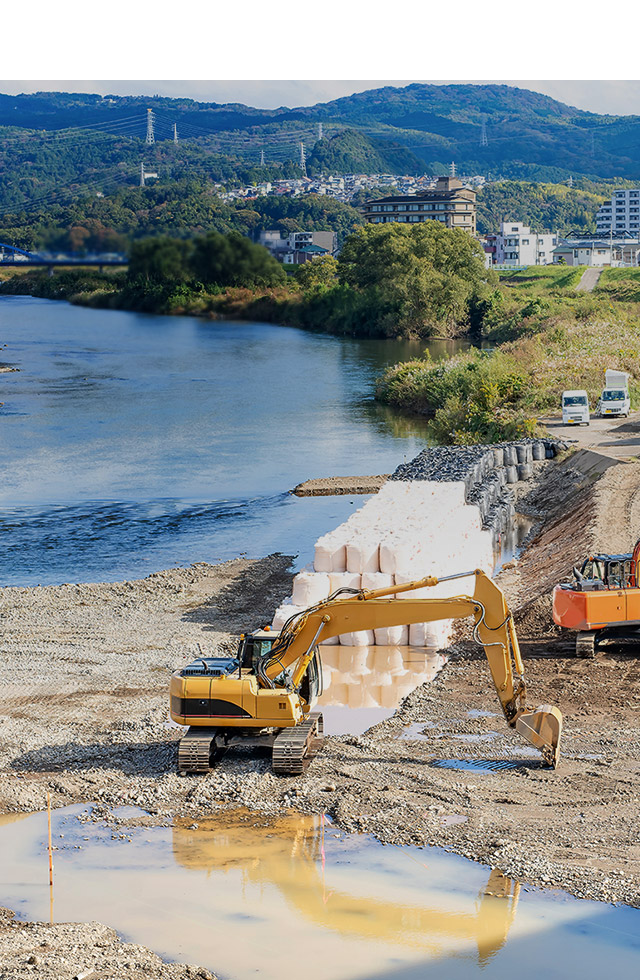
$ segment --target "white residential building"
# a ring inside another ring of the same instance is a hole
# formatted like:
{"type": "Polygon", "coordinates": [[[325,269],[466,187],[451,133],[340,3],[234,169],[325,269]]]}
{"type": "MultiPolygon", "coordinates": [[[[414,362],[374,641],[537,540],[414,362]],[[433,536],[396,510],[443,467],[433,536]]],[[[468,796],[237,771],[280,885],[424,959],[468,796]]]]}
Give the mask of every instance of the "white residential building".
{"type": "Polygon", "coordinates": [[[558,233],[551,233],[539,234],[531,231],[530,227],[518,222],[502,222],[499,234],[486,236],[485,251],[492,256],[492,264],[503,266],[516,266],[545,265],[553,263],[553,251],[558,241],[558,233]]]}
{"type": "Polygon", "coordinates": [[[614,233],[623,233],[637,237],[640,233],[640,188],[615,190],[610,202],[601,206],[596,214],[596,226],[598,235],[614,233]]]}

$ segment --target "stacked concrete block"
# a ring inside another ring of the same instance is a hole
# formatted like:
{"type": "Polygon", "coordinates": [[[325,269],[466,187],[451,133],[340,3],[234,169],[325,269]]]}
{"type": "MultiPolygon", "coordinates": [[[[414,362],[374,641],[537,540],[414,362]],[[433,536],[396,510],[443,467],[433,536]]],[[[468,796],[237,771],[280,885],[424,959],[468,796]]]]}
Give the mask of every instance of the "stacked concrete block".
{"type": "MultiPolygon", "coordinates": [[[[295,576],[292,599],[277,609],[272,628],[279,629],[291,615],[328,597],[340,589],[372,591],[394,585],[401,585],[431,575],[438,578],[480,568],[491,575],[500,535],[511,528],[515,512],[512,493],[507,484],[529,478],[536,463],[556,454],[564,445],[542,440],[524,440],[517,443],[494,446],[436,447],[423,450],[414,460],[399,467],[382,489],[344,523],[316,541],[313,565],[295,576]]],[[[326,642],[354,648],[401,645],[440,647],[447,643],[453,627],[451,620],[432,622],[349,633],[326,642]]],[[[443,598],[474,592],[473,575],[416,591],[398,594],[398,600],[420,597],[443,598]]]]}

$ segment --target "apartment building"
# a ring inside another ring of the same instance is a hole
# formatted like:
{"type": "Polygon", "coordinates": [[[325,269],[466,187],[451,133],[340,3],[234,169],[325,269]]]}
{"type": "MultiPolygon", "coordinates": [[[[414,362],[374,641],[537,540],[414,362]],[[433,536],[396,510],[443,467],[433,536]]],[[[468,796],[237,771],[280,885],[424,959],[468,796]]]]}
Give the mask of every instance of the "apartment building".
{"type": "Polygon", "coordinates": [[[434,188],[411,195],[395,195],[366,202],[362,209],[365,220],[370,223],[415,223],[433,220],[441,222],[448,228],[459,228],[474,235],[476,231],[476,191],[464,186],[458,178],[442,177],[437,180],[434,188]]]}
{"type": "Polygon", "coordinates": [[[611,201],[601,206],[596,215],[596,227],[598,235],[624,233],[638,237],[640,233],[640,189],[633,188],[617,190],[612,194],[611,201]]]}
{"type": "Polygon", "coordinates": [[[279,230],[266,230],[258,232],[257,242],[267,248],[276,259],[286,264],[299,264],[310,259],[324,255],[335,255],[337,251],[337,233],[332,231],[308,231],[294,232],[287,236],[283,236],[279,230]]]}
{"type": "Polygon", "coordinates": [[[493,265],[508,266],[520,266],[553,264],[554,259],[554,250],[558,242],[558,233],[550,233],[540,234],[531,231],[530,227],[518,222],[501,222],[499,233],[495,235],[486,235],[485,252],[489,254],[493,265]]]}

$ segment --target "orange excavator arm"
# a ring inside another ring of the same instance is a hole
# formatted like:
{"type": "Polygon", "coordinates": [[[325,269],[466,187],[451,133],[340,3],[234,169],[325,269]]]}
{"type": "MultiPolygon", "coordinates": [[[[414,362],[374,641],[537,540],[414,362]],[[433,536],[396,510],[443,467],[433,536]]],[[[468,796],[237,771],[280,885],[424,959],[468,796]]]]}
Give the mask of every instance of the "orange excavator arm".
{"type": "Polygon", "coordinates": [[[533,711],[526,709],[524,671],[513,620],[502,591],[481,569],[441,578],[429,577],[403,585],[374,591],[339,590],[327,599],[292,617],[284,626],[275,645],[258,667],[259,682],[264,687],[276,687],[276,679],[291,667],[290,682],[294,689],[298,688],[313,657],[316,645],[343,633],[446,619],[472,618],[475,624],[474,637],[484,648],[493,681],[507,723],[540,751],[548,765],[557,765],[562,727],[562,715],[557,708],[545,705],[533,711]],[[439,582],[475,576],[474,596],[462,595],[449,598],[408,598],[398,601],[397,595],[435,586],[439,582]]]}

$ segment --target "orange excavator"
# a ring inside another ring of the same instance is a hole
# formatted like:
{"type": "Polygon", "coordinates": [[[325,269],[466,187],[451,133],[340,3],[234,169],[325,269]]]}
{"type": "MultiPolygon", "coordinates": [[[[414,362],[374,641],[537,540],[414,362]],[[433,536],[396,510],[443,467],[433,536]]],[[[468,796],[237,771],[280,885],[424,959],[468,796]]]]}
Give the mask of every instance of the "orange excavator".
{"type": "Polygon", "coordinates": [[[640,644],[640,581],[638,569],[640,558],[640,539],[630,554],[597,554],[589,556],[580,567],[573,567],[573,582],[559,584],[553,590],[553,619],[557,625],[576,632],[576,656],[594,658],[600,646],[640,644]]]}
{"type": "Polygon", "coordinates": [[[506,723],[540,751],[546,764],[556,767],[562,728],[562,716],[557,708],[545,705],[532,711],[526,707],[524,672],[513,620],[502,591],[481,569],[438,578],[431,576],[414,582],[374,591],[341,588],[319,603],[292,616],[280,631],[260,630],[243,638],[236,657],[203,657],[171,675],[170,712],[173,722],[190,727],[178,746],[178,770],[184,773],[207,772],[218,753],[233,743],[271,745],[273,772],[288,775],[300,774],[317,747],[322,730],[322,714],[311,711],[321,691],[322,673],[318,643],[344,633],[444,619],[473,618],[475,641],[483,646],[506,723]],[[474,594],[446,598],[396,596],[435,586],[439,582],[474,577],[474,594]]]}

